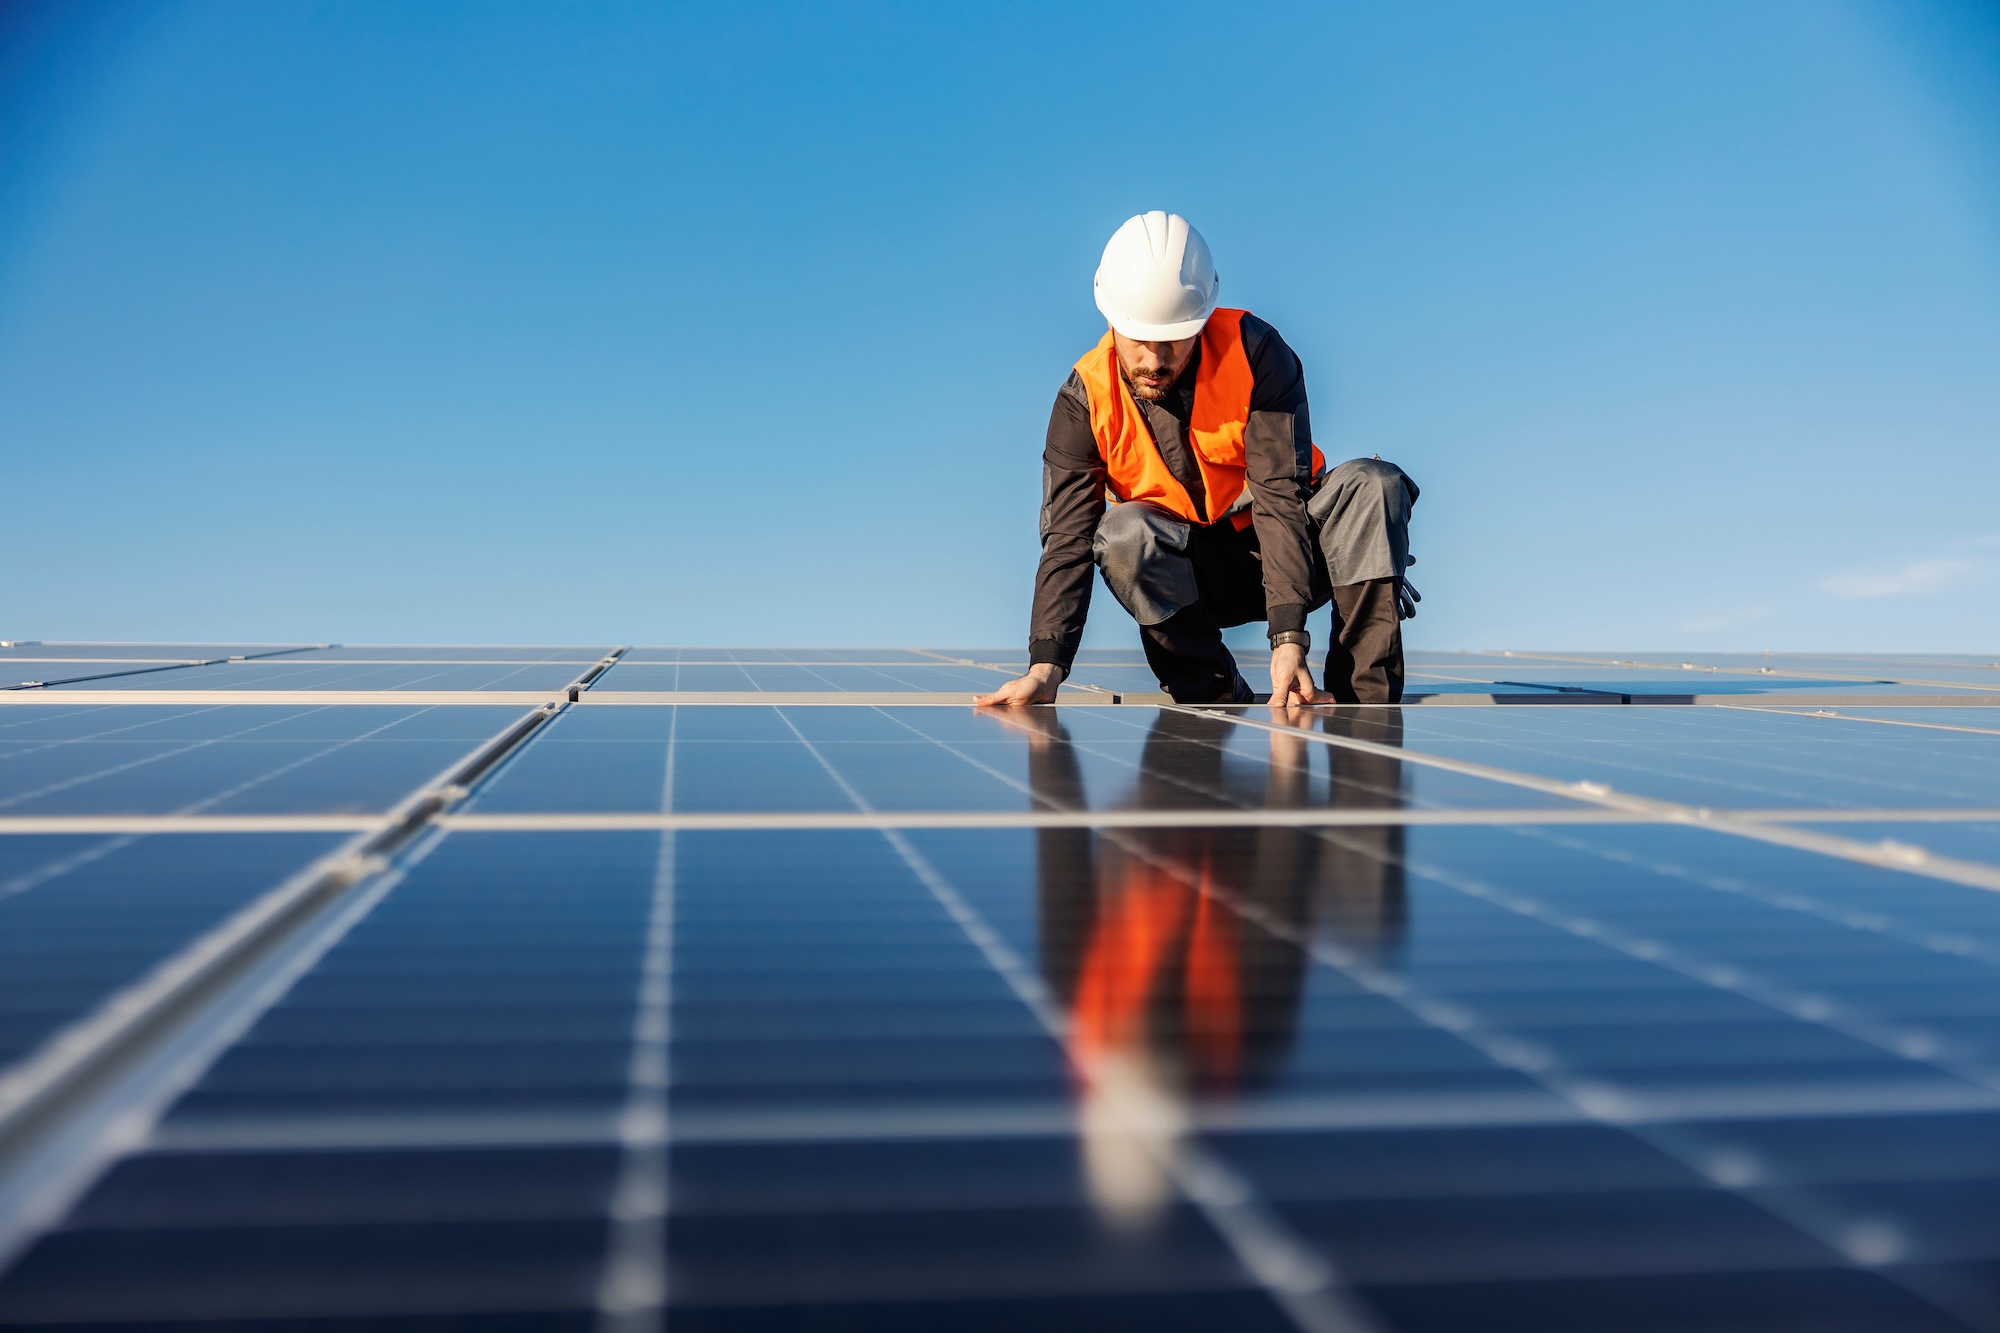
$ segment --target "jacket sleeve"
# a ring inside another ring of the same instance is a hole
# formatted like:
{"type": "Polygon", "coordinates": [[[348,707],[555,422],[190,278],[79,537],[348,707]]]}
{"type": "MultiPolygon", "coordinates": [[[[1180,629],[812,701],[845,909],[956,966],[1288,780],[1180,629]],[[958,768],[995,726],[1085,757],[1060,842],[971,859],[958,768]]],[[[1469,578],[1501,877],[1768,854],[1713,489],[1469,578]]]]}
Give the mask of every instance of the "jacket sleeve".
{"type": "Polygon", "coordinates": [[[1302,629],[1311,603],[1312,547],[1305,506],[1311,484],[1311,432],[1304,375],[1300,360],[1273,327],[1252,315],[1243,317],[1242,331],[1254,381],[1245,439],[1247,484],[1251,493],[1253,520],[1262,558],[1269,633],[1302,629]]]}
{"type": "Polygon", "coordinates": [[[1045,443],[1040,529],[1042,546],[1031,615],[1029,654],[1031,663],[1053,663],[1069,671],[1083,632],[1093,585],[1092,544],[1104,510],[1105,467],[1090,427],[1087,391],[1074,371],[1053,405],[1045,443]]]}

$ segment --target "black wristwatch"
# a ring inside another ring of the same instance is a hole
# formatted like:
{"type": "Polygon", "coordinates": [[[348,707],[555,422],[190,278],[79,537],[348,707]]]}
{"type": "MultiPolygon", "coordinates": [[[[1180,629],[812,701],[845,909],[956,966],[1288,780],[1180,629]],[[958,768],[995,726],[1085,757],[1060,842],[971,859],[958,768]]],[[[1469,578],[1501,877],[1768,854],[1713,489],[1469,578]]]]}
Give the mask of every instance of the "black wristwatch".
{"type": "Polygon", "coordinates": [[[1285,645],[1296,645],[1306,652],[1311,652],[1311,636],[1306,630],[1289,630],[1270,634],[1269,641],[1272,649],[1285,645]]]}

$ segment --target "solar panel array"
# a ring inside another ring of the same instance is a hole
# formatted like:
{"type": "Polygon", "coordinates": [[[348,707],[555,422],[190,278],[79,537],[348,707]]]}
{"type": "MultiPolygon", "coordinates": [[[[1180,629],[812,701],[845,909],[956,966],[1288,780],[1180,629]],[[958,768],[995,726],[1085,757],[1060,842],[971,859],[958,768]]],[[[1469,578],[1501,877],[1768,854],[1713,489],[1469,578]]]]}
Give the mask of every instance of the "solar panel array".
{"type": "Polygon", "coordinates": [[[1088,651],[1055,707],[994,713],[965,704],[1023,666],[998,650],[0,644],[21,683],[0,696],[0,1328],[649,1329],[1966,1330],[2000,1326],[2000,664],[1969,658],[1413,654],[1405,707],[1188,708],[1166,702],[1136,652],[1088,651]]]}

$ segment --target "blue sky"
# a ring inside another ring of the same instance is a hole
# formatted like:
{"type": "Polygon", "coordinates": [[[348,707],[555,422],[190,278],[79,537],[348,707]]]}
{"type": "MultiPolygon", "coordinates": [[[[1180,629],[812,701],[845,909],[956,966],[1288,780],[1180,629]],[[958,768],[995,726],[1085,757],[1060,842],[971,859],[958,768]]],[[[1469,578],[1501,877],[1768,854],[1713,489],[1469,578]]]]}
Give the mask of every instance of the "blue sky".
{"type": "MultiPolygon", "coordinates": [[[[1131,212],[1163,207],[1189,215],[1215,249],[1225,300],[1271,319],[1305,356],[1319,444],[1334,458],[1380,452],[1418,477],[1415,647],[2000,650],[2000,12],[1979,0],[1081,6],[236,3],[0,7],[0,638],[1016,645],[1026,630],[1044,422],[1066,368],[1101,332],[1088,284],[1103,239],[1131,212]]],[[[1133,643],[1130,623],[1100,594],[1091,642],[1133,643]]]]}

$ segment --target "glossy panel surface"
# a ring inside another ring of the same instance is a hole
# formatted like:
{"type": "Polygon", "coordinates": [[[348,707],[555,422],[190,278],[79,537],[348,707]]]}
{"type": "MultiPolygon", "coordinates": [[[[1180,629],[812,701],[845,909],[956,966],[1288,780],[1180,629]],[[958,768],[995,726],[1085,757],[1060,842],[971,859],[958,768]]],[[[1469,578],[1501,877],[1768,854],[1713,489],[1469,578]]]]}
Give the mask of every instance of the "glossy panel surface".
{"type": "Polygon", "coordinates": [[[1989,707],[1966,708],[1944,707],[1900,708],[1895,707],[1861,708],[1842,707],[1828,711],[1840,717],[1911,727],[1922,730],[1941,729],[2000,735],[2000,709],[1989,707]]]}
{"type": "Polygon", "coordinates": [[[320,834],[176,835],[144,838],[19,835],[0,837],[0,1068],[22,1057],[65,1025],[89,1013],[114,992],[138,980],[164,958],[335,846],[339,838],[320,834]]]}
{"type": "Polygon", "coordinates": [[[931,663],[852,665],[829,663],[699,662],[660,664],[621,661],[593,685],[593,692],[611,694],[627,691],[666,692],[739,691],[801,692],[920,692],[988,690],[1008,679],[1005,673],[981,667],[931,663]]]}
{"type": "Polygon", "coordinates": [[[1908,683],[1943,683],[2000,691],[2000,665],[1989,655],[1773,655],[1767,660],[1744,655],[1698,654],[1686,658],[1693,664],[1731,670],[1766,670],[1855,679],[1870,679],[1908,683]]]}
{"type": "Polygon", "coordinates": [[[0,714],[0,815],[143,814],[334,814],[384,811],[523,715],[519,707],[414,708],[366,705],[331,708],[243,705],[208,707],[136,705],[90,709],[28,707],[0,714]]]}
{"type": "Polygon", "coordinates": [[[371,1328],[588,1329],[595,1288],[602,1274],[606,1208],[617,1157],[607,1146],[532,1150],[144,1155],[123,1162],[75,1215],[0,1283],[0,1318],[8,1327],[371,1328]]]}
{"type": "Polygon", "coordinates": [[[311,646],[274,644],[52,643],[0,645],[0,667],[10,660],[29,662],[45,660],[110,663],[114,667],[120,663],[175,662],[224,659],[234,656],[259,657],[300,652],[311,646]]]}
{"type": "Polygon", "coordinates": [[[1482,692],[1499,693],[1540,690],[1616,697],[1639,703],[1691,702],[1697,697],[1770,695],[1780,700],[1787,693],[1836,694],[1843,697],[1877,695],[1888,698],[1920,693],[1951,692],[1947,686],[1921,691],[1906,685],[1887,682],[1702,674],[1671,676],[1649,672],[1619,673],[1600,669],[1544,670],[1523,668],[1494,673],[1489,681],[1481,673],[1438,670],[1411,670],[1407,690],[1412,695],[1478,686],[1482,692]]]}
{"type": "Polygon", "coordinates": [[[903,648],[799,648],[657,647],[641,646],[630,649],[621,660],[632,664],[663,664],[676,663],[720,665],[791,664],[952,665],[959,659],[990,660],[976,653],[932,652],[903,648]]]}
{"type": "Polygon", "coordinates": [[[298,654],[298,660],[318,662],[336,661],[514,663],[556,663],[575,664],[579,672],[614,651],[614,645],[582,646],[397,645],[349,644],[298,654]]]}
{"type": "Polygon", "coordinates": [[[2000,868],[2000,819],[1989,821],[1940,820],[1917,822],[1849,822],[1801,825],[1821,833],[1880,847],[1886,843],[1891,854],[1920,864],[1926,855],[1960,860],[2000,868]]]}
{"type": "MultiPolygon", "coordinates": [[[[619,1281],[655,1283],[672,1329],[1297,1328],[1255,1273],[1318,1256],[1380,1330],[1912,1330],[2000,1327],[2000,894],[1925,875],[1918,849],[1999,866],[2000,822],[1813,822],[1815,832],[1903,851],[1904,871],[1671,824],[806,830],[784,820],[829,811],[1579,809],[1509,772],[1726,809],[2000,808],[2000,742],[1977,709],[1883,712],[1915,727],[1738,709],[1600,706],[1332,710],[1288,722],[1146,708],[592,707],[569,709],[474,792],[476,812],[763,812],[770,826],[729,832],[457,833],[423,840],[384,898],[178,1100],[157,1137],[125,1157],[0,1280],[0,1324],[51,1327],[594,1329],[619,1281]],[[1507,769],[1488,780],[1425,759],[1507,769]]],[[[213,919],[255,838],[184,837],[184,860],[110,871],[171,839],[0,839],[0,950],[13,902],[74,903],[34,929],[107,949],[149,920],[136,901],[213,919]]],[[[0,714],[0,766],[103,743],[232,747],[325,743],[368,754],[367,724],[455,727],[474,709],[35,708],[0,714]],[[253,713],[281,722],[255,741],[232,730],[253,713]]],[[[697,650],[630,670],[846,673],[969,669],[856,650],[697,650]]],[[[162,757],[127,770],[194,805],[228,788],[162,757]]],[[[30,997],[85,969],[69,947],[42,946],[30,997]]],[[[1134,655],[1104,652],[1095,669],[1147,673],[1134,655]]]]}
{"type": "Polygon", "coordinates": [[[414,690],[443,691],[464,690],[557,691],[581,674],[588,666],[570,663],[532,663],[470,666],[445,663],[389,664],[315,662],[304,657],[280,662],[225,663],[165,673],[150,673],[79,682],[64,688],[229,691],[260,690],[414,690]]]}
{"type": "MultiPolygon", "coordinates": [[[[1980,1217],[2000,1097],[1980,1019],[2000,1008],[2000,896],[1691,829],[1092,830],[454,835],[175,1108],[169,1130],[255,1135],[271,1126],[547,1115],[614,1112],[623,1100],[645,921],[672,895],[671,1186],[662,1253],[676,1320],[711,1327],[1012,1317],[1278,1328],[1271,1303],[1163,1163],[1197,1152],[1235,1174],[1290,1234],[1331,1261],[1390,1328],[1458,1328],[1469,1311],[1512,1310],[1536,1327],[1624,1327],[1665,1308],[1678,1329],[1770,1302],[1836,1329],[1961,1328],[1982,1297],[1974,1266],[2000,1256],[1980,1217]]],[[[154,1153],[129,1159],[0,1286],[0,1310],[18,1318],[214,1317],[227,1286],[259,1317],[584,1308],[609,1232],[610,1145],[562,1148],[154,1153]]]]}
{"type": "MultiPolygon", "coordinates": [[[[2000,735],[1867,725],[1834,718],[1749,709],[1588,706],[1528,708],[1410,708],[1401,710],[1401,742],[1407,750],[1569,781],[1591,781],[1621,791],[1699,806],[1753,808],[2000,806],[2000,735]]],[[[1356,709],[1356,736],[1387,725],[1356,709]]]]}
{"type": "MultiPolygon", "coordinates": [[[[1274,734],[1215,717],[1142,707],[992,711],[921,708],[677,706],[572,709],[526,746],[476,797],[471,808],[488,813],[547,811],[897,811],[1327,807],[1349,809],[1546,808],[1573,804],[1543,793],[1313,741],[1312,734],[1344,736],[1351,723],[1342,717],[1302,718],[1303,731],[1274,734]],[[671,796],[666,796],[669,750],[673,755],[671,796]]],[[[1393,716],[1369,721],[1369,737],[1393,748],[1393,716]]]]}
{"type": "Polygon", "coordinates": [[[623,1101],[640,961],[654,888],[660,838],[650,834],[453,837],[423,862],[178,1103],[174,1120],[321,1116],[397,1112],[448,1113],[616,1109],[623,1101]]]}

